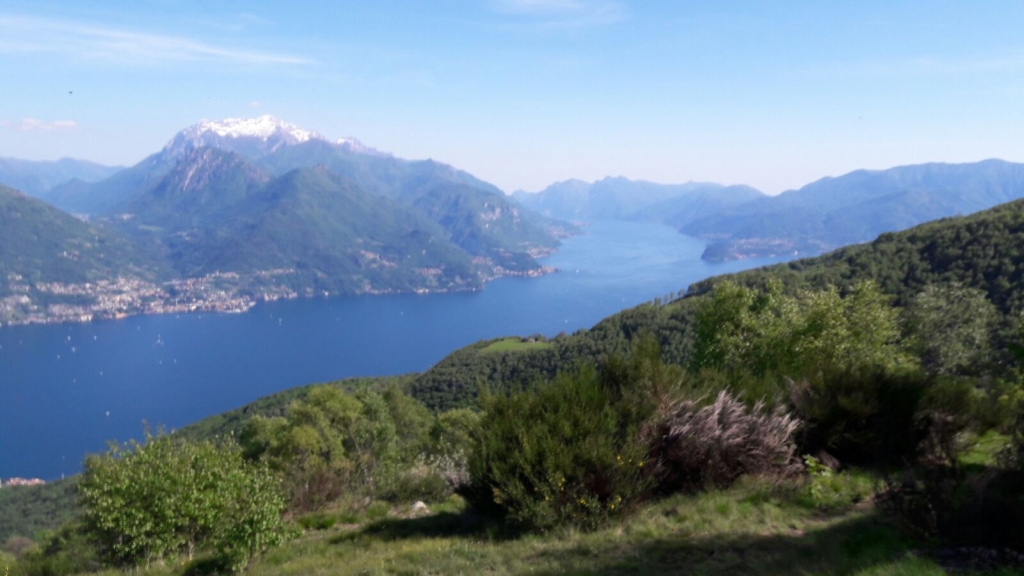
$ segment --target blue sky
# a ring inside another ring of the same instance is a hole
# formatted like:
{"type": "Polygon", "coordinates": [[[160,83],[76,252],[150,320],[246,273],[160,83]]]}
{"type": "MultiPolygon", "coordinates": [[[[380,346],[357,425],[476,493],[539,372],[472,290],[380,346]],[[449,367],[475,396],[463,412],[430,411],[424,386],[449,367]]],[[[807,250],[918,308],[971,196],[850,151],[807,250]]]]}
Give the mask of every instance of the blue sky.
{"type": "Polygon", "coordinates": [[[965,162],[994,157],[1024,162],[1024,2],[858,2],[547,0],[270,2],[221,0],[198,2],[62,2],[7,0],[0,7],[0,156],[34,159],[73,157],[128,165],[159,149],[176,131],[199,120],[271,114],[334,138],[353,135],[369,145],[408,158],[434,158],[460,167],[507,190],[535,190],[565,178],[597,179],[610,175],[663,182],[706,181],[749,184],[772,193],[858,168],[879,168],[929,161],[965,162]]]}

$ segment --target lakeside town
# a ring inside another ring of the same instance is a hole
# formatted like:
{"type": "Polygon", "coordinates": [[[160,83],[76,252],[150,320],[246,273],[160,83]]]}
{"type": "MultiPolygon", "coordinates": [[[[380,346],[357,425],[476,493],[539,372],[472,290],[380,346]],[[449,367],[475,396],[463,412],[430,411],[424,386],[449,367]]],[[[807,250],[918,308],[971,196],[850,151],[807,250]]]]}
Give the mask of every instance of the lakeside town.
{"type": "Polygon", "coordinates": [[[234,272],[215,272],[202,277],[171,281],[159,284],[136,278],[121,278],[82,283],[41,282],[30,285],[18,274],[9,274],[8,278],[11,294],[0,299],[0,326],[9,326],[71,322],[85,322],[102,319],[117,319],[135,315],[198,312],[240,313],[251,309],[257,302],[297,298],[299,293],[272,280],[276,277],[294,273],[290,268],[264,271],[244,276],[234,272]]]}
{"type": "MultiPolygon", "coordinates": [[[[281,278],[295,273],[295,269],[270,269],[248,274],[232,272],[216,272],[200,277],[169,281],[160,284],[137,278],[127,277],[83,283],[42,282],[30,283],[18,274],[7,274],[11,294],[0,298],[0,327],[36,324],[53,324],[124,318],[137,315],[201,312],[240,313],[248,311],[258,303],[315,296],[331,296],[329,292],[308,289],[300,293],[282,283],[281,278]]],[[[556,272],[557,268],[545,266],[525,271],[508,270],[487,259],[482,259],[480,263],[491,272],[481,276],[484,282],[503,277],[535,277],[556,272]]],[[[396,293],[394,289],[377,289],[368,284],[358,293],[373,295],[396,293]]],[[[451,292],[452,287],[415,289],[415,293],[422,294],[451,292]]],[[[418,273],[427,276],[440,274],[441,269],[417,269],[418,273]]],[[[550,251],[537,254],[548,255],[550,251]]]]}
{"type": "Polygon", "coordinates": [[[0,478],[0,488],[6,488],[20,486],[34,486],[45,485],[47,481],[37,478],[27,478],[13,477],[6,480],[0,478]]]}

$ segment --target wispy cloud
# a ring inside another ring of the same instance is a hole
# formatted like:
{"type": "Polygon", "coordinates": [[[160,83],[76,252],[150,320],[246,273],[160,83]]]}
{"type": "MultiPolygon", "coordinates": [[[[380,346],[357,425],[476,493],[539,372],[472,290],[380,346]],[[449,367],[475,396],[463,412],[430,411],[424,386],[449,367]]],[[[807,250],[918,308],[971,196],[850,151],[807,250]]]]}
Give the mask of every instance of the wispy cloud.
{"type": "Polygon", "coordinates": [[[618,0],[491,0],[492,9],[501,14],[515,17],[525,23],[541,28],[582,28],[609,25],[622,20],[626,17],[626,10],[618,0]]]}
{"type": "Polygon", "coordinates": [[[297,65],[312,63],[308,59],[291,55],[224,46],[180,36],[149,33],[69,21],[32,17],[0,15],[0,53],[60,53],[76,57],[132,64],[200,61],[255,65],[297,65]]]}
{"type": "Polygon", "coordinates": [[[0,121],[0,127],[19,132],[49,132],[70,131],[78,129],[78,123],[73,120],[60,120],[46,121],[30,118],[24,118],[18,121],[0,121]]]}

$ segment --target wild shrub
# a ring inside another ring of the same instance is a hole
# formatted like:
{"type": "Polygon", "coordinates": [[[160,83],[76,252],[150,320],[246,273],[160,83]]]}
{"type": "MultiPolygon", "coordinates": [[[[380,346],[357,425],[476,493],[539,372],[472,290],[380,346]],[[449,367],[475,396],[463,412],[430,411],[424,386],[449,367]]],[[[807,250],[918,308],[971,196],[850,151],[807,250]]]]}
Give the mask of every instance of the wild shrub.
{"type": "Polygon", "coordinates": [[[338,519],[336,516],[329,515],[322,513],[316,513],[304,516],[297,518],[297,523],[306,530],[326,530],[331,528],[337,523],[338,519]]]}
{"type": "MultiPolygon", "coordinates": [[[[458,465],[446,457],[431,457],[421,456],[413,466],[398,475],[397,479],[393,482],[384,496],[387,501],[395,503],[406,503],[418,501],[433,502],[440,502],[453,494],[455,489],[465,483],[465,479],[459,478],[460,472],[452,468],[458,465]]],[[[464,469],[461,474],[465,474],[464,469]]]]}
{"type": "Polygon", "coordinates": [[[570,524],[586,528],[597,526],[605,519],[630,507],[645,495],[650,481],[642,468],[648,464],[646,447],[637,436],[643,416],[623,407],[623,395],[615,392],[615,382],[603,382],[594,368],[584,368],[575,373],[562,375],[533,391],[504,396],[483,395],[482,402],[484,413],[469,461],[470,484],[462,493],[474,507],[530,528],[545,529],[561,524],[570,524]]]}
{"type": "Polygon", "coordinates": [[[1005,450],[998,457],[999,466],[973,464],[968,466],[962,463],[964,431],[971,425],[977,393],[968,383],[944,380],[933,387],[923,400],[918,419],[920,440],[917,464],[888,481],[880,496],[880,503],[908,530],[924,537],[960,546],[1004,546],[1019,549],[1024,546],[1024,473],[1013,454],[1015,450],[1013,437],[1005,450]]]}
{"type": "Polygon", "coordinates": [[[347,467],[341,466],[331,466],[323,464],[312,464],[304,468],[294,465],[283,467],[279,472],[285,492],[288,497],[288,511],[303,513],[321,510],[337,500],[344,495],[349,484],[348,478],[349,474],[347,467]]]}
{"type": "Polygon", "coordinates": [[[107,454],[88,456],[79,487],[83,509],[84,532],[98,543],[100,555],[108,561],[125,566],[146,564],[181,554],[191,556],[198,545],[211,545],[231,567],[241,568],[252,556],[281,541],[281,516],[284,506],[279,479],[264,467],[245,463],[237,446],[185,442],[164,434],[148,435],[144,443],[132,442],[125,447],[113,445],[107,454]]]}
{"type": "Polygon", "coordinates": [[[807,475],[807,483],[804,488],[804,492],[812,507],[820,510],[831,511],[844,509],[855,503],[861,495],[847,473],[839,471],[808,455],[803,457],[807,475]]]}
{"type": "Polygon", "coordinates": [[[702,406],[699,401],[687,400],[674,403],[644,435],[649,447],[649,459],[652,464],[651,474],[656,481],[660,492],[667,493],[711,487],[726,488],[743,475],[787,475],[800,470],[794,435],[800,423],[780,406],[769,411],[760,401],[750,408],[723,390],[712,403],[702,406]]]}
{"type": "Polygon", "coordinates": [[[930,384],[928,378],[918,373],[893,373],[883,370],[862,371],[858,370],[841,370],[797,382],[789,380],[792,405],[795,413],[804,423],[801,434],[801,451],[813,454],[823,449],[843,462],[869,465],[882,464],[906,464],[914,461],[920,436],[918,425],[919,408],[930,384]]]}
{"type": "MultiPolygon", "coordinates": [[[[37,536],[40,544],[24,551],[18,561],[10,567],[9,576],[34,576],[38,575],[59,576],[94,572],[102,566],[98,555],[96,542],[90,537],[79,522],[72,521],[66,523],[57,530],[37,536]]],[[[0,561],[0,568],[5,565],[0,561]]]]}
{"type": "Polygon", "coordinates": [[[1024,501],[1021,488],[1024,478],[1018,471],[990,468],[977,472],[968,472],[955,466],[924,466],[905,471],[896,478],[888,480],[878,498],[880,505],[908,531],[920,537],[958,546],[972,546],[1024,548],[1024,501]]]}

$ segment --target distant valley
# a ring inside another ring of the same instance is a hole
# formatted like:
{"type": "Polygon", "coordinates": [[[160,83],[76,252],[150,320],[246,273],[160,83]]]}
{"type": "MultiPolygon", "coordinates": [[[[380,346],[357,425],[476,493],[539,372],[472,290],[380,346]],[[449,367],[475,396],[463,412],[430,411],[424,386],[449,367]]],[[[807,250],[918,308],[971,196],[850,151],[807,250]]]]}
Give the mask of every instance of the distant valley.
{"type": "Polygon", "coordinates": [[[970,164],[925,164],[878,171],[860,170],[771,196],[748,186],[700,182],[667,185],[612,176],[592,183],[568,179],[536,193],[516,192],[510,195],[466,172],[436,161],[407,161],[367,146],[353,138],[333,140],[266,115],[260,118],[202,122],[178,132],[160,151],[125,169],[68,159],[44,163],[0,158],[0,258],[0,324],[14,324],[115,318],[133,314],[196,311],[245,312],[257,302],[314,295],[448,292],[480,289],[487,280],[502,276],[535,276],[551,271],[536,260],[558,248],[559,239],[579,231],[572,223],[612,220],[656,223],[709,242],[701,258],[711,261],[815,255],[937,218],[970,213],[1024,196],[1024,165],[992,160],[970,164]]]}
{"type": "Polygon", "coordinates": [[[968,214],[1024,197],[1024,165],[997,160],[965,164],[934,163],[899,167],[879,171],[859,170],[839,177],[822,179],[798,189],[770,197],[749,186],[693,182],[674,186],[612,177],[592,183],[574,180],[557,183],[537,193],[517,192],[512,196],[526,207],[555,218],[586,221],[599,219],[655,222],[668,225],[685,234],[710,241],[702,258],[713,261],[776,256],[814,256],[850,244],[867,242],[886,232],[898,231],[933,219],[968,214]]]}

